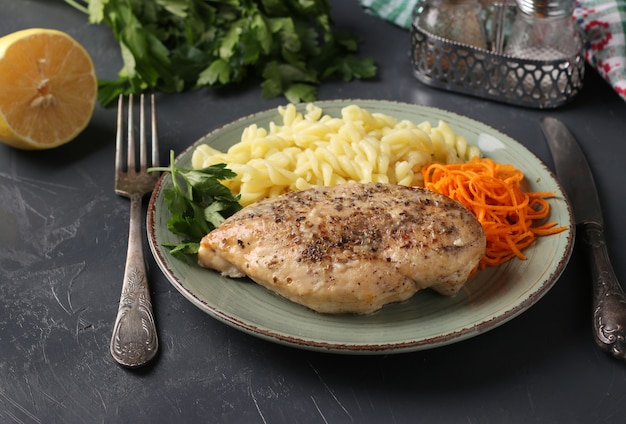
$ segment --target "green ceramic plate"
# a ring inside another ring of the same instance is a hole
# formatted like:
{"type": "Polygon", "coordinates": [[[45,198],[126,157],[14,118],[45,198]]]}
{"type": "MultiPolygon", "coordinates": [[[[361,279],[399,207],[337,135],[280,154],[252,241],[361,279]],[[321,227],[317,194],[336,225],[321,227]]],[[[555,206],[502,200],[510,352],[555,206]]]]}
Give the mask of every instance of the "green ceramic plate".
{"type": "MultiPolygon", "coordinates": [[[[513,260],[499,267],[479,272],[455,297],[444,297],[425,289],[404,303],[390,305],[370,316],[322,315],[283,299],[247,279],[232,279],[221,277],[218,273],[174,259],[161,244],[174,242],[178,239],[168,231],[166,223],[169,216],[163,197],[163,189],[172,185],[169,173],[162,177],[150,200],[147,221],[150,247],[159,266],[169,280],[188,300],[211,316],[235,328],[268,340],[302,348],[343,353],[382,354],[421,350],[452,343],[478,335],[516,317],[535,303],[552,287],[563,271],[572,252],[574,241],[574,226],[572,212],[559,184],[544,163],[526,148],[509,137],[477,121],[442,110],[417,105],[375,100],[317,101],[324,112],[339,117],[341,109],[348,104],[357,104],[373,112],[380,112],[418,123],[427,120],[436,125],[439,120],[444,120],[471,143],[479,146],[486,156],[500,162],[513,164],[524,172],[533,191],[555,192],[556,196],[550,200],[553,219],[570,228],[565,232],[541,238],[526,251],[527,261],[513,260]]],[[[254,123],[266,127],[270,121],[279,121],[280,117],[276,110],[269,110],[240,119],[210,133],[185,150],[176,160],[177,166],[189,167],[193,150],[199,144],[206,143],[223,151],[238,141],[244,128],[254,123]]]]}

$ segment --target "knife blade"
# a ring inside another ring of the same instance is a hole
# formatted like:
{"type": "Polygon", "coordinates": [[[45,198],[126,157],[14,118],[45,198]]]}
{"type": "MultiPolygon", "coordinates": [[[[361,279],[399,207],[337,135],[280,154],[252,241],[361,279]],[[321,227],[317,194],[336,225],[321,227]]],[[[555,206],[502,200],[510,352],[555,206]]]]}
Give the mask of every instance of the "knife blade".
{"type": "Polygon", "coordinates": [[[593,285],[593,319],[592,324],[595,343],[618,359],[626,360],[626,296],[617,279],[610,261],[604,234],[604,227],[600,201],[592,173],[583,150],[565,125],[554,117],[543,117],[541,121],[541,126],[547,141],[554,163],[556,174],[572,205],[579,238],[585,246],[590,262],[593,285]]]}
{"type": "Polygon", "coordinates": [[[593,222],[603,225],[603,220],[599,198],[592,173],[584,153],[582,149],[568,129],[561,121],[551,117],[544,117],[542,121],[542,126],[554,163],[556,173],[571,202],[575,217],[576,223],[593,222]]]}

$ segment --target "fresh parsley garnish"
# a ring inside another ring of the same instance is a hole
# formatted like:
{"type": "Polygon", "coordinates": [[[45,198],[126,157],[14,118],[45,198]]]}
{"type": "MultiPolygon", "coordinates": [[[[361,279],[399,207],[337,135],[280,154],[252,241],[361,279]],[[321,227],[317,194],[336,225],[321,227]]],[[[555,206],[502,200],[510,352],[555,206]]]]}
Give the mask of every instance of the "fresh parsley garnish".
{"type": "Polygon", "coordinates": [[[273,97],[283,94],[291,103],[314,101],[317,95],[317,86],[324,80],[334,77],[346,80],[370,78],[376,75],[376,66],[372,58],[363,58],[358,55],[358,38],[353,34],[334,30],[330,14],[331,7],[328,0],[64,0],[88,15],[89,23],[108,25],[120,46],[123,66],[116,79],[99,81],[99,99],[105,106],[117,99],[119,94],[138,93],[149,90],[173,93],[208,86],[221,86],[242,81],[249,77],[260,79],[263,97],[273,97]]]}
{"type": "Polygon", "coordinates": [[[197,254],[200,240],[208,233],[217,227],[228,217],[242,208],[239,202],[239,196],[233,195],[229,188],[224,185],[219,181],[233,178],[237,175],[223,164],[218,164],[200,169],[188,169],[176,167],[174,163],[174,152],[170,151],[170,167],[155,167],[149,168],[149,172],[170,172],[172,180],[172,187],[163,190],[164,201],[171,215],[167,222],[169,231],[182,237],[181,243],[165,245],[174,256],[181,258],[197,254]]]}

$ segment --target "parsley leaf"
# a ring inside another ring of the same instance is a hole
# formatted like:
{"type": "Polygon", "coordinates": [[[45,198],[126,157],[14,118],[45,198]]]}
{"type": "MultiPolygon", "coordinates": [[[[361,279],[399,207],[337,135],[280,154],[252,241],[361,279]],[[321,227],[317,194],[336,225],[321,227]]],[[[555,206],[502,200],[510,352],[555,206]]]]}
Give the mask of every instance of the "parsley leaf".
{"type": "Polygon", "coordinates": [[[209,86],[221,86],[240,82],[246,78],[261,79],[263,97],[274,97],[283,94],[291,102],[315,100],[318,86],[322,81],[334,77],[347,80],[373,78],[377,71],[373,59],[358,56],[358,38],[351,33],[334,31],[330,15],[330,4],[328,0],[64,0],[70,5],[86,13],[90,23],[108,25],[119,44],[123,65],[116,79],[99,81],[99,99],[104,106],[111,103],[121,94],[137,93],[153,90],[172,93],[209,86]]]}
{"type": "Polygon", "coordinates": [[[239,196],[234,196],[229,189],[220,182],[237,176],[223,164],[217,164],[201,169],[191,169],[179,168],[174,165],[174,152],[170,151],[170,167],[157,167],[149,168],[149,172],[170,172],[172,179],[172,187],[163,190],[164,201],[171,215],[167,222],[169,231],[182,237],[182,241],[177,244],[166,244],[173,256],[180,258],[197,254],[200,240],[208,233],[217,227],[229,216],[241,209],[239,202],[239,196]]]}

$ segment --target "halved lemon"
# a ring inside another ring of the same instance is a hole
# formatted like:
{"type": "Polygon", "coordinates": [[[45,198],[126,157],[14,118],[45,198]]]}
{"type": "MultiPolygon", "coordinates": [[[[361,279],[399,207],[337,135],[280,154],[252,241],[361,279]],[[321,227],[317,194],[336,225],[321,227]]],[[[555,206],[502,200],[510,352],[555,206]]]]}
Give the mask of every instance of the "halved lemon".
{"type": "Polygon", "coordinates": [[[67,143],[76,137],[88,124],[94,111],[97,95],[97,80],[92,59],[80,43],[64,32],[50,29],[33,28],[15,32],[0,38],[0,141],[18,148],[30,150],[51,148],[67,143]]]}

